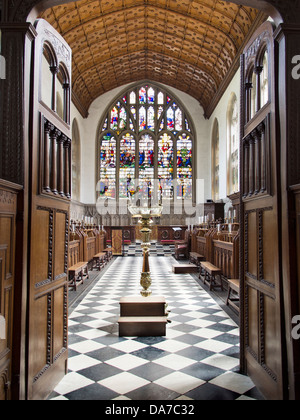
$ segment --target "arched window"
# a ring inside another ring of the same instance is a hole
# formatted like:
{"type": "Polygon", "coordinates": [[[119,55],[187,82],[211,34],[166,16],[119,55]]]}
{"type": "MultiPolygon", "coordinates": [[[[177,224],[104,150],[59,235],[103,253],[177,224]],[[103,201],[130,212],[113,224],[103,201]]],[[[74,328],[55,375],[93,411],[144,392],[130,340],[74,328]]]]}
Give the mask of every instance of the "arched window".
{"type": "Polygon", "coordinates": [[[192,124],[186,111],[176,98],[154,83],[143,83],[130,88],[125,92],[110,105],[100,125],[98,153],[98,173],[100,177],[100,183],[103,187],[100,191],[100,196],[103,195],[107,198],[128,198],[139,186],[139,191],[151,197],[154,193],[158,199],[166,198],[193,199],[193,152],[194,136],[191,128],[192,124]],[[173,181],[177,178],[179,187],[174,191],[173,181]]]}
{"type": "Polygon", "coordinates": [[[214,123],[212,137],[212,197],[215,201],[219,200],[220,196],[219,187],[219,174],[220,170],[219,159],[219,124],[217,118],[214,123]]]}
{"type": "Polygon", "coordinates": [[[235,94],[233,94],[230,101],[227,114],[228,134],[227,144],[228,144],[227,151],[228,149],[227,185],[228,195],[239,191],[239,120],[238,103],[237,98],[235,94]]]}
{"type": "Polygon", "coordinates": [[[53,111],[57,113],[58,116],[68,124],[70,124],[70,80],[68,72],[63,64],[58,63],[56,55],[51,46],[46,42],[43,47],[42,63],[41,68],[40,93],[40,99],[43,103],[45,105],[53,111]]]}

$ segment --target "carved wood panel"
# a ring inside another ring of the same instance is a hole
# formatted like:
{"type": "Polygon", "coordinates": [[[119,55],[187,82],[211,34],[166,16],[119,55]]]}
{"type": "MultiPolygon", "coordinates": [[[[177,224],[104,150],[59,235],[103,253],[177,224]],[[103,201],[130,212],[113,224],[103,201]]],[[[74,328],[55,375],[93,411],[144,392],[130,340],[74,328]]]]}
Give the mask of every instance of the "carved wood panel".
{"type": "Polygon", "coordinates": [[[15,231],[17,204],[17,193],[9,188],[7,188],[0,182],[0,400],[9,400],[11,396],[12,366],[13,324],[13,308],[14,286],[15,231]]]}

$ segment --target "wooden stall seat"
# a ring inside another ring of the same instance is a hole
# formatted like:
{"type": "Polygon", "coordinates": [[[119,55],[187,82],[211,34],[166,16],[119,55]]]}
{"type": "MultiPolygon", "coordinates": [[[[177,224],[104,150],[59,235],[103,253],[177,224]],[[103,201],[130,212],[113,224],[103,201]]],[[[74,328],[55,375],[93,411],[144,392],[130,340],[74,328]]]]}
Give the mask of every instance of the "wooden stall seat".
{"type": "Polygon", "coordinates": [[[112,250],[111,248],[107,248],[102,251],[105,253],[106,253],[106,258],[108,262],[113,258],[112,250]]]}
{"type": "Polygon", "coordinates": [[[188,259],[189,255],[189,249],[188,244],[175,244],[175,257],[178,261],[180,257],[180,256],[184,256],[185,259],[188,259]]]}
{"type": "Polygon", "coordinates": [[[103,252],[96,254],[93,258],[93,268],[97,268],[100,272],[102,268],[104,268],[107,262],[107,254],[103,252]]]}
{"type": "MultiPolygon", "coordinates": [[[[222,274],[221,269],[213,265],[212,263],[208,262],[201,262],[201,268],[204,272],[204,276],[203,280],[204,284],[208,284],[210,288],[210,290],[214,290],[215,288],[220,287],[222,291],[224,290],[223,286],[223,282],[221,274],[222,274]],[[219,285],[216,281],[216,276],[219,276],[220,281],[219,285]]],[[[201,278],[201,269],[200,271],[199,278],[201,278]]]]}
{"type": "Polygon", "coordinates": [[[205,260],[205,257],[202,255],[196,252],[190,252],[189,258],[191,263],[194,264],[199,268],[200,268],[200,263],[205,260]]]}
{"type": "Polygon", "coordinates": [[[238,279],[229,279],[228,282],[228,294],[226,304],[227,306],[231,306],[232,307],[238,312],[240,311],[239,306],[234,302],[239,302],[240,290],[240,280],[238,279]]]}
{"type": "Polygon", "coordinates": [[[69,268],[68,272],[69,274],[69,279],[68,286],[74,288],[76,292],[77,290],[78,285],[83,284],[84,280],[84,279],[89,278],[88,266],[88,262],[79,262],[69,268]]]}

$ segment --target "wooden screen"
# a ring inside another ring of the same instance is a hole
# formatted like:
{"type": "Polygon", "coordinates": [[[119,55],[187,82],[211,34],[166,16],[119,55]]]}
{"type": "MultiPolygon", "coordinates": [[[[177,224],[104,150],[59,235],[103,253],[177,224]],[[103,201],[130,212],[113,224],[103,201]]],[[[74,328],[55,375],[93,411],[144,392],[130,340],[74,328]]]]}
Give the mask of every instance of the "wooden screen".
{"type": "Polygon", "coordinates": [[[32,156],[30,177],[32,194],[30,220],[30,253],[28,351],[28,399],[43,399],[51,392],[67,371],[68,289],[68,236],[69,226],[71,138],[70,125],[70,93],[71,51],[67,44],[49,24],[42,20],[36,23],[37,36],[34,42],[34,68],[32,74],[32,83],[34,95],[32,114],[32,156]],[[50,101],[46,102],[43,91],[48,89],[50,101]]]}
{"type": "Polygon", "coordinates": [[[241,234],[241,253],[243,257],[241,266],[242,286],[241,290],[242,312],[241,364],[244,371],[250,375],[266,397],[272,399],[283,398],[283,365],[281,319],[281,298],[279,247],[280,223],[278,201],[280,179],[278,175],[278,140],[276,132],[274,56],[273,31],[271,24],[267,21],[256,33],[245,49],[241,62],[242,77],[241,152],[241,223],[244,228],[241,234]],[[266,95],[266,73],[268,79],[266,95]],[[268,68],[264,67],[267,60],[268,68]]]}

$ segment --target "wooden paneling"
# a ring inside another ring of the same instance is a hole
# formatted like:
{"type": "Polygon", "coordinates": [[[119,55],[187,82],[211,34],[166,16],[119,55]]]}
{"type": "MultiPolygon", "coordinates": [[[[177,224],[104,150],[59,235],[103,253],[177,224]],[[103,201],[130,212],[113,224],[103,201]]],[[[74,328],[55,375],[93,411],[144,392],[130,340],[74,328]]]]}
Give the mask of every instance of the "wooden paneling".
{"type": "Polygon", "coordinates": [[[164,243],[164,241],[173,242],[180,240],[184,240],[185,238],[185,233],[188,227],[186,226],[159,226],[157,227],[158,237],[158,241],[162,243],[164,243]],[[174,228],[178,228],[181,230],[174,230],[174,228]]]}
{"type": "Polygon", "coordinates": [[[13,321],[14,278],[15,250],[15,236],[16,224],[17,202],[17,196],[18,192],[11,187],[7,183],[0,181],[0,400],[9,400],[11,396],[12,368],[13,336],[13,321]]]}

